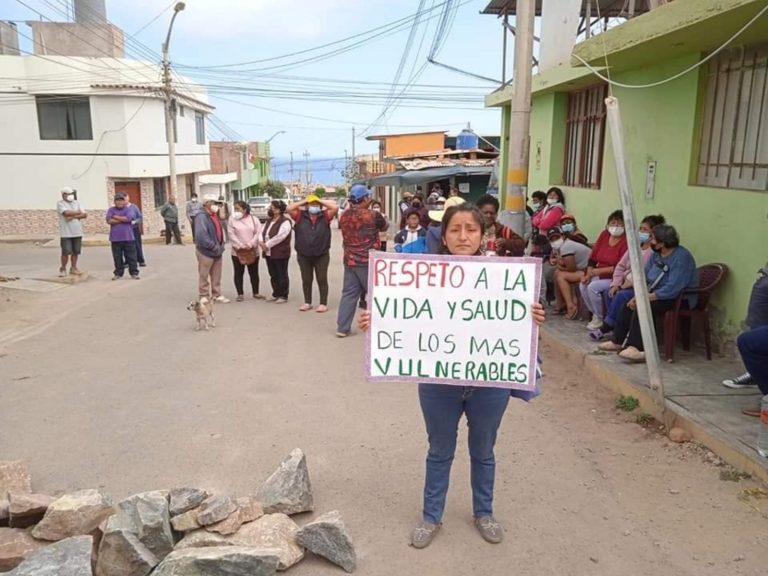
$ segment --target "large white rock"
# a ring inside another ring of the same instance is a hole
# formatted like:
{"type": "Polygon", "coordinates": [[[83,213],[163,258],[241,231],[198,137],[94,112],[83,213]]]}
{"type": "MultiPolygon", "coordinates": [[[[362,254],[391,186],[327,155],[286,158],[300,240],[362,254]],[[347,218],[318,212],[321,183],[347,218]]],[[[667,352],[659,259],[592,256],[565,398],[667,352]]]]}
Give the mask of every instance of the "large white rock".
{"type": "Polygon", "coordinates": [[[64,495],[51,503],[42,520],[32,531],[33,537],[44,540],[55,541],[74,536],[89,534],[96,530],[103,521],[114,513],[115,509],[107,498],[97,490],[83,490],[70,494],[64,495]]]}
{"type": "Polygon", "coordinates": [[[356,569],[356,552],[340,513],[335,510],[319,517],[312,522],[304,526],[298,533],[297,538],[298,543],[315,554],[322,556],[351,573],[356,569]]]}
{"type": "Polygon", "coordinates": [[[238,546],[275,549],[279,551],[279,561],[278,570],[285,570],[297,563],[304,557],[304,549],[297,543],[298,526],[291,518],[284,514],[271,514],[263,516],[254,522],[243,525],[237,533],[228,537],[229,541],[238,546]]]}
{"type": "Polygon", "coordinates": [[[218,547],[192,548],[174,551],[158,567],[151,576],[274,576],[278,563],[278,556],[274,550],[231,546],[218,547]]]}

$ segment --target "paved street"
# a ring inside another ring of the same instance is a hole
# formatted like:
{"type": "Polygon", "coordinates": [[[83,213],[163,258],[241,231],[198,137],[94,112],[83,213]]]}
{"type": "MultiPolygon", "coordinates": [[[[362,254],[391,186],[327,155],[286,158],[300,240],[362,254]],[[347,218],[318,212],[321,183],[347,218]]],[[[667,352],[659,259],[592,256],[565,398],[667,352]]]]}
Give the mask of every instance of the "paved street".
{"type": "MultiPolygon", "coordinates": [[[[635,416],[615,412],[613,397],[581,376],[580,368],[561,364],[543,349],[546,377],[543,396],[532,403],[512,402],[502,426],[497,448],[496,516],[506,527],[506,542],[494,547],[482,541],[472,525],[465,430],[462,426],[443,531],[428,550],[416,551],[407,546],[409,532],[419,517],[426,440],[414,386],[402,384],[367,384],[363,377],[364,339],[358,335],[341,341],[333,336],[341,276],[337,236],[331,276],[331,313],[298,312],[301,301],[298,271],[292,258],[291,300],[282,306],[251,300],[216,307],[217,328],[208,333],[194,331],[194,317],[184,307],[196,294],[196,268],[193,247],[146,246],[148,264],[140,281],[112,282],[109,248],[87,248],[81,266],[93,274],[89,282],[43,295],[0,288],[0,397],[0,459],[24,459],[32,469],[34,490],[51,493],[97,486],[115,498],[150,489],[190,485],[242,495],[251,494],[294,446],[306,451],[315,493],[316,512],[340,509],[358,546],[360,575],[420,574],[433,575],[485,574],[562,575],[600,574],[763,575],[768,565],[768,501],[744,497],[744,490],[758,487],[752,480],[721,481],[722,468],[706,461],[707,452],[690,445],[678,446],[634,423],[635,416]]],[[[58,250],[27,246],[0,246],[0,266],[49,264],[55,274],[58,250]]],[[[299,575],[339,574],[339,569],[310,557],[290,572],[299,575]]],[[[225,262],[225,294],[233,298],[230,261],[225,262]]],[[[267,292],[268,278],[262,262],[262,294],[267,292]]]]}

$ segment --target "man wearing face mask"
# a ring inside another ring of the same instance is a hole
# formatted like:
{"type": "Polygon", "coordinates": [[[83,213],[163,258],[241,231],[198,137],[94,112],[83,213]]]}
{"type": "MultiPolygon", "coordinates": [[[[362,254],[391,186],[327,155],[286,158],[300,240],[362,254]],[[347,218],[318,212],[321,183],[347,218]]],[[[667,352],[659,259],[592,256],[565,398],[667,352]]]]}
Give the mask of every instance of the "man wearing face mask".
{"type": "Polygon", "coordinates": [[[77,266],[78,259],[81,252],[83,231],[81,221],[88,216],[82,209],[75,196],[75,191],[69,187],[63,187],[60,192],[62,199],[57,202],[57,210],[59,218],[61,254],[59,273],[59,277],[67,277],[67,263],[70,262],[70,274],[75,275],[81,274],[77,266]]]}
{"type": "Polygon", "coordinates": [[[338,207],[335,202],[321,198],[313,194],[300,201],[287,205],[287,213],[294,219],[295,246],[299,268],[301,273],[304,302],[300,307],[299,311],[309,311],[313,308],[312,299],[313,279],[316,278],[319,291],[319,304],[315,311],[319,313],[327,313],[328,293],[329,289],[327,274],[330,260],[331,234],[331,223],[338,212],[338,207]]]}
{"type": "Polygon", "coordinates": [[[221,294],[222,258],[224,251],[224,234],[218,214],[220,203],[216,194],[205,194],[203,198],[203,208],[197,215],[194,222],[196,254],[198,262],[199,282],[199,297],[212,298],[219,303],[229,303],[228,299],[221,294]]]}
{"type": "Polygon", "coordinates": [[[189,200],[186,205],[186,214],[190,224],[192,236],[194,240],[195,234],[195,220],[197,216],[202,210],[202,206],[199,202],[197,193],[192,192],[189,200]]]}

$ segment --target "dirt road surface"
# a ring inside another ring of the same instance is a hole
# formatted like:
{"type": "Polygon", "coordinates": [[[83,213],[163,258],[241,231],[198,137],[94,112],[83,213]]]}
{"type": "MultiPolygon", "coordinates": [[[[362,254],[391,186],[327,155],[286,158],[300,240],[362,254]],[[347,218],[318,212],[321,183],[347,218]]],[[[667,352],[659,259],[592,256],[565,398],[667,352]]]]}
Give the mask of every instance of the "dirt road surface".
{"type": "MultiPolygon", "coordinates": [[[[420,516],[426,437],[413,385],[366,383],[363,376],[364,339],[358,335],[342,340],[335,338],[335,310],[342,281],[338,253],[333,254],[330,314],[302,313],[298,272],[292,262],[291,301],[282,306],[251,300],[217,307],[218,327],[209,333],[196,333],[186,303],[196,295],[196,268],[192,247],[146,246],[148,262],[141,281],[110,282],[109,248],[88,248],[81,264],[94,275],[87,283],[50,294],[33,295],[0,288],[0,452],[0,459],[23,459],[31,466],[35,491],[53,493],[96,486],[117,499],[144,490],[190,485],[242,495],[251,494],[292,448],[301,447],[307,454],[318,513],[336,509],[342,512],[358,547],[360,575],[418,574],[423,575],[512,574],[523,576],[672,574],[679,576],[765,575],[768,571],[768,502],[747,495],[759,486],[747,478],[736,482],[720,480],[723,469],[708,452],[691,445],[677,445],[635,423],[636,414],[617,413],[612,396],[588,380],[580,370],[560,362],[545,346],[544,395],[530,404],[511,402],[498,438],[495,515],[506,526],[506,541],[494,547],[482,541],[472,525],[465,426],[461,430],[443,531],[427,550],[417,551],[407,546],[409,532],[420,516]]],[[[55,262],[56,250],[21,246],[0,248],[0,265],[55,262]]],[[[340,569],[309,557],[290,572],[296,576],[338,574],[340,569]]],[[[225,262],[225,288],[232,297],[231,262],[225,262]]],[[[262,293],[269,283],[262,263],[262,293]]],[[[313,516],[296,517],[301,525],[313,516]]]]}

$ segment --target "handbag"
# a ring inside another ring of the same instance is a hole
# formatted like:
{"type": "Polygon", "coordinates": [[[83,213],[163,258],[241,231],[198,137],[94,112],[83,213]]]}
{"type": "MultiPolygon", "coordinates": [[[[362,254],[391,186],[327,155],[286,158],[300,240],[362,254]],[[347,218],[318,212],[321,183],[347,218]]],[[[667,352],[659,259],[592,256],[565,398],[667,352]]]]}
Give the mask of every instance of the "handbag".
{"type": "MultiPolygon", "coordinates": [[[[256,262],[257,258],[257,252],[255,248],[247,248],[243,249],[236,249],[236,255],[240,263],[245,266],[248,266],[256,262]]],[[[252,221],[254,216],[251,216],[252,221]]],[[[255,221],[254,226],[255,228],[255,221]]]]}

